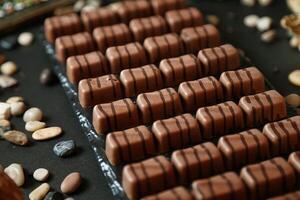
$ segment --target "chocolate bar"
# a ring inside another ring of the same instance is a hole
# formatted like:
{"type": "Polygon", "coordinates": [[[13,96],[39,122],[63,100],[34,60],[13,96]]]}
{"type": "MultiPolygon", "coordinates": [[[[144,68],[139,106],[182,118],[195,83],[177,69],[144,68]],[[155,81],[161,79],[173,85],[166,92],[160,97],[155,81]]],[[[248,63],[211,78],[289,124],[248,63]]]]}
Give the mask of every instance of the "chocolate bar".
{"type": "Polygon", "coordinates": [[[278,92],[274,90],[270,90],[259,94],[246,96],[241,98],[239,102],[239,105],[242,109],[245,115],[246,125],[247,127],[251,128],[255,126],[259,126],[269,122],[276,121],[277,121],[286,117],[287,116],[285,100],[283,96],[281,96],[278,92]]]}
{"type": "Polygon", "coordinates": [[[229,170],[239,169],[243,166],[254,163],[260,161],[268,159],[270,155],[268,139],[257,129],[249,129],[251,130],[244,131],[237,134],[230,135],[221,137],[218,142],[218,148],[222,153],[226,167],[229,170]]]}
{"type": "Polygon", "coordinates": [[[170,87],[172,87],[176,86],[185,81],[194,80],[198,78],[203,76],[203,71],[202,66],[200,62],[194,55],[190,54],[186,55],[184,55],[179,57],[173,58],[165,59],[160,62],[159,68],[162,74],[164,80],[165,86],[170,87]]]}
{"type": "Polygon", "coordinates": [[[267,199],[270,200],[299,200],[300,198],[300,191],[298,190],[299,191],[292,192],[284,195],[271,198],[267,199]]]}
{"type": "Polygon", "coordinates": [[[237,131],[243,129],[244,125],[243,113],[240,107],[231,101],[226,101],[228,102],[218,104],[213,106],[205,107],[198,109],[196,116],[200,124],[201,129],[203,134],[202,138],[209,139],[220,136],[222,136],[228,133],[232,133],[233,131],[237,131]]]}
{"type": "Polygon", "coordinates": [[[202,144],[191,147],[184,149],[175,151],[172,155],[172,163],[174,164],[175,168],[179,175],[179,182],[182,184],[187,184],[192,181],[201,178],[206,178],[210,176],[224,172],[224,168],[223,159],[221,153],[213,143],[207,142],[202,144]]]}
{"type": "Polygon", "coordinates": [[[188,200],[193,200],[192,194],[185,188],[181,186],[179,186],[168,190],[166,190],[157,194],[152,195],[142,198],[142,200],[151,200],[168,199],[173,200],[171,199],[188,200]]]}
{"type": "Polygon", "coordinates": [[[248,67],[250,68],[239,69],[241,70],[223,72],[220,77],[220,81],[224,89],[224,93],[225,99],[230,100],[235,99],[239,99],[240,97],[255,94],[260,93],[265,91],[265,86],[264,77],[262,73],[255,67],[248,67]]]}
{"type": "Polygon", "coordinates": [[[122,175],[122,185],[127,196],[131,199],[139,199],[144,196],[154,194],[175,186],[176,184],[176,179],[174,170],[172,165],[170,161],[163,156],[156,156],[158,157],[151,158],[144,161],[132,164],[127,165],[123,168],[122,175]]]}
{"type": "Polygon", "coordinates": [[[137,126],[139,123],[138,115],[138,111],[136,106],[132,101],[132,100],[127,98],[120,100],[114,101],[110,103],[100,104],[96,105],[93,110],[93,125],[95,129],[98,134],[102,133],[103,134],[107,133],[109,131],[117,131],[126,129],[137,126]]]}
{"type": "Polygon", "coordinates": [[[172,32],[177,33],[179,34],[181,30],[188,27],[201,26],[203,23],[203,15],[197,8],[193,7],[189,7],[189,8],[168,11],[165,16],[165,18],[171,31],[172,32]]]}
{"type": "Polygon", "coordinates": [[[95,51],[90,53],[74,56],[72,56],[67,59],[66,66],[66,73],[68,78],[70,82],[74,84],[78,84],[80,80],[87,78],[93,78],[104,75],[109,73],[109,70],[107,60],[103,54],[99,51],[95,51]]]}
{"type": "Polygon", "coordinates": [[[147,65],[141,67],[129,69],[122,70],[120,74],[120,79],[124,89],[126,98],[127,97],[132,97],[139,94],[147,92],[151,92],[157,90],[159,90],[163,88],[163,83],[161,73],[159,69],[154,65],[147,65]]]}
{"type": "Polygon", "coordinates": [[[158,150],[161,154],[172,150],[182,148],[192,144],[198,144],[201,140],[200,135],[200,131],[198,123],[196,119],[190,114],[184,114],[175,117],[163,120],[159,120],[153,123],[152,130],[157,142],[158,150]]]}
{"type": "Polygon", "coordinates": [[[145,48],[148,55],[149,62],[152,63],[156,63],[162,60],[162,59],[175,57],[179,56],[183,53],[184,49],[182,41],[178,35],[174,33],[170,33],[165,35],[150,37],[146,38],[144,42],[144,48],[145,48]]]}
{"type": "Polygon", "coordinates": [[[270,142],[270,146],[271,152],[273,156],[283,155],[291,152],[300,149],[300,116],[296,116],[280,121],[266,124],[264,127],[263,132],[270,142]]]}
{"type": "Polygon", "coordinates": [[[182,113],[182,107],[178,93],[172,88],[167,88],[158,91],[140,94],[137,98],[137,105],[141,114],[142,121],[144,124],[148,124],[155,121],[156,120],[168,118],[182,113]]]}
{"type": "Polygon", "coordinates": [[[167,11],[172,10],[180,9],[186,7],[186,0],[152,0],[150,2],[153,10],[156,15],[159,15],[164,16],[167,11]]]}
{"type": "Polygon", "coordinates": [[[288,161],[290,164],[294,169],[296,173],[298,181],[299,182],[297,182],[299,186],[300,184],[299,180],[300,176],[300,152],[298,151],[296,152],[291,153],[288,159],[288,161]]]}
{"type": "Polygon", "coordinates": [[[205,179],[201,179],[193,182],[192,186],[193,190],[193,193],[196,200],[216,200],[227,199],[234,200],[232,199],[238,200],[247,199],[246,190],[245,186],[241,178],[234,172],[228,172],[223,174],[215,176],[205,179]]]}
{"type": "Polygon", "coordinates": [[[107,157],[111,164],[115,165],[140,160],[149,156],[154,155],[156,151],[153,134],[149,131],[147,127],[143,126],[138,126],[133,128],[122,131],[113,132],[108,134],[106,138],[106,142],[105,151],[107,157]]]}
{"type": "Polygon", "coordinates": [[[196,55],[202,49],[215,47],[220,45],[220,34],[217,28],[211,24],[207,24],[202,26],[191,27],[185,28],[181,31],[180,36],[183,41],[185,47],[186,53],[191,53],[196,55]]]}
{"type": "Polygon", "coordinates": [[[117,77],[115,75],[109,74],[111,75],[106,75],[95,78],[84,79],[79,82],[78,89],[78,95],[81,106],[86,108],[87,107],[93,106],[101,103],[105,103],[116,100],[122,98],[123,94],[122,96],[121,84],[117,77]]]}
{"type": "Polygon", "coordinates": [[[193,112],[197,110],[197,109],[201,107],[215,104],[220,102],[224,100],[223,95],[223,91],[222,86],[219,81],[215,78],[211,76],[193,81],[184,82],[179,85],[179,87],[178,91],[181,97],[184,107],[185,111],[189,112],[193,112]]]}
{"type": "Polygon", "coordinates": [[[280,157],[277,157],[272,159],[256,164],[249,165],[243,168],[240,175],[247,187],[249,191],[249,199],[253,200],[258,199],[266,199],[266,198],[282,194],[290,191],[294,188],[296,181],[295,173],[293,168],[291,166],[287,161],[280,157]]]}

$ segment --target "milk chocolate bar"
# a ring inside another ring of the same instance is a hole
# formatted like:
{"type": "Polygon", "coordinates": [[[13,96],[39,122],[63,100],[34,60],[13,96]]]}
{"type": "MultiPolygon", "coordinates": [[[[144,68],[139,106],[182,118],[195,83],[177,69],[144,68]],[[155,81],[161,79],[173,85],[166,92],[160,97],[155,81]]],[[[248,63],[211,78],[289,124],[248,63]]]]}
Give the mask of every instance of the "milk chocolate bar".
{"type": "Polygon", "coordinates": [[[206,48],[210,48],[218,46],[221,44],[220,40],[220,34],[217,28],[211,24],[207,24],[202,26],[191,27],[185,28],[181,31],[180,36],[183,41],[184,45],[185,45],[186,53],[191,53],[197,55],[197,53],[201,50],[206,48]]]}
{"type": "Polygon", "coordinates": [[[82,27],[80,19],[76,14],[69,14],[67,15],[50,17],[45,19],[44,24],[44,30],[45,36],[48,42],[50,43],[54,43],[56,38],[57,38],[61,36],[74,34],[82,31],[82,27]]]}
{"type": "Polygon", "coordinates": [[[198,109],[196,116],[199,122],[202,129],[203,138],[208,139],[214,138],[215,137],[222,136],[226,134],[231,133],[234,131],[240,130],[244,127],[244,123],[243,114],[241,108],[233,102],[231,101],[227,101],[227,102],[219,104],[213,106],[205,107],[198,109]]]}
{"type": "Polygon", "coordinates": [[[200,143],[201,140],[200,135],[200,129],[197,120],[190,114],[184,114],[175,117],[163,120],[159,120],[153,123],[152,130],[157,142],[158,150],[160,153],[164,153],[173,150],[185,147],[188,145],[200,143]]]}
{"type": "Polygon", "coordinates": [[[299,191],[292,192],[284,195],[271,198],[267,199],[270,200],[299,200],[300,198],[300,191],[298,190],[299,191]]]}
{"type": "Polygon", "coordinates": [[[123,23],[119,24],[118,24],[107,26],[99,27],[94,29],[93,34],[93,38],[95,41],[99,50],[104,54],[108,47],[123,45],[132,42],[131,32],[130,31],[127,25],[123,23]]]}
{"type": "Polygon", "coordinates": [[[300,177],[300,152],[298,151],[296,152],[291,153],[288,159],[288,161],[290,164],[294,169],[296,173],[298,181],[298,185],[300,185],[299,179],[300,177]]]}
{"type": "Polygon", "coordinates": [[[248,196],[249,194],[249,199],[253,200],[260,199],[266,199],[266,198],[282,194],[290,191],[294,188],[296,181],[294,169],[291,166],[287,161],[280,157],[278,157],[256,164],[249,165],[243,168],[240,175],[247,187],[249,191],[248,196]]]}
{"type": "Polygon", "coordinates": [[[257,129],[249,129],[251,130],[244,131],[240,133],[221,137],[218,142],[218,147],[222,153],[224,157],[224,161],[228,170],[232,170],[241,168],[243,166],[268,159],[270,155],[269,150],[269,146],[268,139],[257,129]]]}
{"type": "Polygon", "coordinates": [[[296,150],[300,150],[300,116],[296,116],[280,121],[266,124],[264,127],[263,132],[270,142],[270,146],[272,155],[274,156],[283,155],[291,152],[296,150]]]}
{"type": "Polygon", "coordinates": [[[160,62],[159,68],[162,73],[163,78],[164,80],[165,86],[170,87],[174,87],[185,81],[195,80],[196,79],[203,76],[203,71],[202,66],[200,62],[194,55],[190,54],[189,54],[187,55],[186,55],[174,58],[165,59],[160,62]]]}
{"type": "Polygon", "coordinates": [[[129,26],[131,32],[133,36],[135,41],[142,42],[148,37],[156,36],[166,34],[168,31],[167,23],[166,23],[165,19],[160,16],[150,16],[152,17],[142,18],[137,18],[130,21],[129,26]]]}
{"type": "Polygon", "coordinates": [[[179,182],[182,184],[187,184],[190,182],[200,178],[206,178],[210,176],[224,172],[224,168],[223,159],[221,153],[214,144],[210,142],[207,142],[202,144],[191,147],[184,149],[175,151],[172,155],[172,163],[174,164],[175,168],[179,175],[179,182]]]}
{"type": "Polygon", "coordinates": [[[184,82],[179,85],[179,87],[178,91],[181,97],[184,107],[185,111],[189,112],[193,112],[197,110],[198,108],[215,104],[223,101],[223,91],[222,86],[219,81],[215,78],[211,76],[193,81],[184,82]]]}
{"type": "Polygon", "coordinates": [[[187,3],[186,0],[152,0],[150,2],[153,10],[156,15],[159,15],[164,16],[167,11],[172,10],[180,9],[186,7],[187,3]]]}
{"type": "Polygon", "coordinates": [[[262,73],[255,67],[248,67],[250,68],[239,69],[241,70],[223,72],[220,77],[220,81],[224,89],[224,93],[225,99],[230,100],[235,99],[239,99],[240,97],[255,94],[260,93],[265,91],[265,86],[264,77],[262,73]]]}
{"type": "Polygon", "coordinates": [[[95,78],[92,78],[84,79],[79,82],[78,89],[78,94],[80,103],[82,107],[88,107],[96,105],[96,104],[105,103],[116,100],[122,98],[122,95],[121,84],[117,77],[115,75],[109,74],[111,75],[106,75],[95,78]]]}
{"type": "Polygon", "coordinates": [[[106,56],[110,65],[110,69],[111,73],[118,73],[125,69],[143,66],[144,65],[148,63],[147,61],[146,54],[144,49],[141,45],[140,43],[134,42],[135,43],[131,43],[124,45],[120,46],[116,46],[108,48],[106,52],[106,56]]]}
{"type": "Polygon", "coordinates": [[[207,70],[206,74],[211,75],[216,75],[221,73],[225,71],[234,70],[240,67],[240,57],[237,49],[233,46],[229,44],[227,44],[217,47],[210,48],[204,49],[199,51],[198,57],[208,71],[207,70]]]}
{"type": "Polygon", "coordinates": [[[146,38],[144,42],[144,47],[146,50],[150,63],[156,63],[162,60],[162,59],[175,57],[179,56],[183,53],[184,49],[182,41],[178,35],[174,33],[170,33],[165,35],[150,37],[146,38]]]}
{"type": "Polygon", "coordinates": [[[174,170],[172,165],[170,161],[163,156],[156,156],[158,157],[151,158],[144,161],[132,164],[127,165],[123,168],[122,175],[122,185],[127,196],[131,199],[139,199],[144,196],[154,194],[175,186],[176,184],[176,179],[174,170]]]}
{"type": "Polygon", "coordinates": [[[182,113],[182,107],[178,93],[172,88],[167,88],[158,91],[140,94],[137,98],[137,105],[141,114],[140,118],[141,117],[144,124],[148,124],[155,121],[156,120],[168,118],[182,113]]]}
{"type": "Polygon", "coordinates": [[[136,68],[122,70],[120,74],[120,79],[124,89],[126,98],[127,97],[132,97],[139,94],[147,92],[151,92],[157,90],[159,90],[163,88],[163,83],[161,73],[159,69],[154,65],[152,64],[153,65],[148,65],[136,68]]]}
{"type": "Polygon", "coordinates": [[[81,12],[81,19],[83,23],[85,30],[91,33],[96,27],[107,26],[119,23],[121,21],[120,20],[116,12],[115,12],[111,9],[108,7],[103,7],[93,10],[85,11],[81,12]]]}
{"type": "Polygon", "coordinates": [[[241,98],[239,102],[239,106],[243,109],[245,116],[246,123],[247,127],[251,128],[252,127],[262,125],[266,123],[279,120],[284,118],[287,116],[285,100],[283,96],[281,96],[278,92],[274,90],[270,90],[259,94],[246,96],[241,98]]]}
{"type": "Polygon", "coordinates": [[[181,30],[188,27],[201,26],[203,23],[203,15],[197,8],[193,7],[189,7],[189,8],[168,11],[165,16],[165,18],[171,31],[172,32],[177,33],[179,34],[181,30]]]}
{"type": "Polygon", "coordinates": [[[144,0],[141,0],[137,1],[128,1],[118,2],[110,5],[110,7],[112,10],[112,11],[116,12],[123,23],[129,23],[131,19],[138,18],[147,17],[152,15],[152,10],[151,5],[148,1],[144,0]]]}
{"type": "Polygon", "coordinates": [[[166,199],[170,200],[174,199],[183,200],[192,200],[194,199],[191,193],[185,188],[181,186],[179,186],[168,190],[166,190],[157,194],[151,195],[141,199],[144,200],[153,200],[166,199]]]}
{"type": "Polygon", "coordinates": [[[127,98],[120,100],[114,101],[110,103],[100,104],[96,105],[93,110],[93,125],[95,129],[98,134],[102,133],[103,134],[107,133],[109,131],[118,131],[126,129],[137,126],[139,124],[138,115],[138,111],[136,106],[132,101],[132,100],[127,98]]]}
{"type": "Polygon", "coordinates": [[[93,51],[95,49],[93,41],[91,35],[87,32],[81,32],[83,33],[78,33],[71,35],[62,36],[56,39],[55,41],[55,45],[56,57],[59,62],[64,63],[69,56],[71,56],[83,54],[93,51]]]}
{"type": "Polygon", "coordinates": [[[99,51],[90,52],[90,53],[74,56],[72,56],[67,59],[66,66],[66,73],[68,78],[70,82],[74,84],[78,84],[80,80],[87,78],[93,78],[107,74],[109,74],[109,69],[108,65],[107,60],[103,54],[99,51]]]}
{"type": "Polygon", "coordinates": [[[150,131],[146,126],[138,126],[133,128],[122,131],[113,132],[108,134],[106,138],[106,142],[105,151],[107,157],[111,164],[115,165],[119,164],[123,164],[127,162],[137,161],[152,155],[157,152],[156,151],[153,134],[150,131]]]}
{"type": "Polygon", "coordinates": [[[193,190],[193,193],[196,200],[224,200],[222,199],[238,200],[247,199],[246,189],[244,184],[241,178],[234,172],[228,172],[223,174],[215,176],[205,179],[201,179],[193,182],[192,186],[193,190]]]}

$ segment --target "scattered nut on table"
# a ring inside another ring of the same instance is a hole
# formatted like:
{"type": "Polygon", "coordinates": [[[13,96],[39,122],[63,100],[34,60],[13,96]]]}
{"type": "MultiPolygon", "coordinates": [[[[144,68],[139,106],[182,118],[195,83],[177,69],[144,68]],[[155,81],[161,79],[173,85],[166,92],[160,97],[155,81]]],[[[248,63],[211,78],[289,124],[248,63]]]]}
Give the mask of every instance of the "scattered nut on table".
{"type": "Polygon", "coordinates": [[[267,6],[272,5],[270,4],[274,1],[272,0],[258,0],[259,5],[263,6],[267,6]]]}
{"type": "Polygon", "coordinates": [[[266,43],[270,43],[274,41],[277,35],[276,31],[274,30],[271,30],[267,31],[261,34],[261,40],[266,43]]]}
{"type": "Polygon", "coordinates": [[[21,33],[18,37],[18,43],[22,46],[30,46],[28,45],[32,44],[34,37],[34,35],[32,33],[28,32],[25,32],[21,33]]]}
{"type": "Polygon", "coordinates": [[[255,5],[256,1],[257,0],[241,0],[241,4],[247,6],[251,7],[255,5]]]}
{"type": "Polygon", "coordinates": [[[4,63],[1,66],[1,73],[5,75],[9,75],[10,76],[16,73],[17,71],[17,66],[14,62],[10,61],[8,61],[4,63]]]}
{"type": "Polygon", "coordinates": [[[295,70],[289,74],[288,78],[291,83],[296,86],[300,86],[300,70],[295,70]]]}
{"type": "Polygon", "coordinates": [[[34,132],[38,130],[46,127],[46,123],[45,122],[35,121],[30,121],[28,122],[27,122],[25,126],[25,130],[30,132],[34,132]]]}
{"type": "Polygon", "coordinates": [[[272,19],[270,17],[267,16],[259,18],[259,20],[257,22],[257,26],[256,26],[258,30],[262,32],[265,31],[269,30],[271,27],[272,23],[272,19]]]}
{"type": "Polygon", "coordinates": [[[31,192],[29,195],[29,199],[32,200],[42,200],[50,190],[50,185],[48,183],[44,183],[42,184],[31,192]]]}
{"type": "Polygon", "coordinates": [[[300,105],[300,96],[297,94],[291,94],[287,96],[286,97],[286,103],[291,106],[294,107],[299,107],[300,105]]]}
{"type": "Polygon", "coordinates": [[[20,187],[24,184],[25,180],[25,176],[24,173],[23,168],[20,164],[14,163],[10,165],[4,169],[4,171],[15,183],[18,187],[20,187]]]}
{"type": "Polygon", "coordinates": [[[20,131],[12,130],[13,131],[8,131],[2,134],[1,137],[8,141],[12,143],[20,146],[24,146],[24,145],[28,144],[28,138],[26,134],[20,131]]]}
{"type": "Polygon", "coordinates": [[[25,112],[26,108],[25,104],[23,103],[25,102],[13,102],[15,103],[11,103],[10,106],[11,110],[11,114],[14,116],[18,116],[23,114],[25,112]]]}
{"type": "Polygon", "coordinates": [[[43,168],[39,168],[35,170],[33,174],[33,178],[38,181],[42,181],[40,182],[46,181],[49,176],[49,171],[47,169],[43,168]]]}
{"type": "Polygon", "coordinates": [[[219,24],[219,20],[218,16],[214,15],[207,15],[206,18],[207,22],[216,26],[220,25],[219,24]]]}
{"type": "Polygon", "coordinates": [[[82,180],[81,176],[79,172],[74,172],[65,177],[65,178],[62,182],[60,187],[62,192],[66,194],[69,194],[74,192],[78,189],[81,184],[82,180]]]}
{"type": "Polygon", "coordinates": [[[258,23],[259,17],[257,15],[251,14],[253,15],[249,15],[244,18],[244,25],[248,27],[253,28],[257,26],[257,21],[258,23]]]}
{"type": "Polygon", "coordinates": [[[25,122],[34,121],[41,121],[43,116],[43,114],[41,110],[38,108],[34,107],[29,109],[24,113],[23,118],[23,119],[25,122]]]}

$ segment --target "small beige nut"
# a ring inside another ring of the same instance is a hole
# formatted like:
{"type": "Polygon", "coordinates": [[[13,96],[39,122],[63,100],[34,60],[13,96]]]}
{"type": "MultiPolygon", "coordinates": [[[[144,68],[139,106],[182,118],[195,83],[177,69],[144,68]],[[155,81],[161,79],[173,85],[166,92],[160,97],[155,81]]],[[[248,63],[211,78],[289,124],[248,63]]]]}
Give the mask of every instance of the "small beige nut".
{"type": "Polygon", "coordinates": [[[4,169],[4,171],[15,183],[18,187],[22,186],[24,184],[25,180],[25,178],[23,168],[20,164],[14,163],[10,165],[4,169]]]}
{"type": "Polygon", "coordinates": [[[14,130],[10,131],[8,131],[2,134],[1,137],[10,142],[17,145],[23,146],[27,144],[28,144],[28,139],[27,135],[22,132],[14,130]]]}
{"type": "Polygon", "coordinates": [[[270,29],[272,24],[272,19],[270,17],[266,16],[261,18],[257,21],[257,26],[256,26],[258,30],[262,32],[266,31],[270,29]]]}
{"type": "Polygon", "coordinates": [[[289,74],[288,78],[289,80],[293,85],[300,86],[300,70],[295,70],[289,74]]]}
{"type": "Polygon", "coordinates": [[[0,127],[6,128],[10,128],[11,126],[11,125],[10,121],[3,119],[4,120],[0,120],[0,127]]]}
{"type": "Polygon", "coordinates": [[[8,98],[6,101],[6,103],[10,103],[9,104],[17,102],[24,102],[24,98],[20,96],[15,96],[8,98]]]}
{"type": "Polygon", "coordinates": [[[46,123],[38,121],[30,121],[28,122],[27,122],[25,126],[25,130],[29,131],[30,132],[34,132],[38,130],[46,127],[46,123]]]}
{"type": "Polygon", "coordinates": [[[29,194],[29,199],[32,200],[42,200],[50,190],[50,185],[47,183],[43,183],[29,194]]]}
{"type": "Polygon", "coordinates": [[[288,7],[292,10],[292,12],[299,14],[300,14],[300,0],[287,0],[288,7]]]}
{"type": "Polygon", "coordinates": [[[220,21],[218,16],[214,15],[207,15],[206,18],[207,22],[214,25],[214,26],[218,26],[219,22],[220,21]]]}
{"type": "Polygon", "coordinates": [[[28,46],[33,42],[34,36],[32,33],[28,32],[25,32],[21,33],[18,37],[18,43],[22,46],[28,46]]]}
{"type": "Polygon", "coordinates": [[[12,87],[18,84],[18,82],[15,78],[5,75],[0,75],[0,87],[4,89],[12,87]]]}
{"type": "Polygon", "coordinates": [[[32,138],[35,140],[39,141],[51,139],[60,135],[61,135],[62,131],[63,130],[59,127],[50,127],[46,128],[40,129],[36,131],[32,134],[32,138]]]}
{"type": "Polygon", "coordinates": [[[10,75],[8,76],[15,74],[17,71],[17,66],[14,62],[10,61],[8,61],[4,63],[1,66],[1,73],[5,75],[10,75]]]}
{"type": "Polygon", "coordinates": [[[38,181],[46,181],[49,176],[49,171],[47,169],[43,168],[38,168],[40,169],[36,169],[33,174],[34,179],[38,181]]]}
{"type": "Polygon", "coordinates": [[[261,34],[261,40],[266,43],[270,43],[274,41],[277,35],[276,31],[272,30],[268,30],[270,31],[267,31],[261,34]]]}
{"type": "Polygon", "coordinates": [[[272,0],[258,0],[258,3],[262,6],[268,6],[274,1],[272,0]]]}
{"type": "Polygon", "coordinates": [[[62,182],[60,187],[62,192],[66,194],[72,193],[76,191],[78,189],[81,184],[81,176],[79,172],[74,172],[65,177],[65,178],[62,182]]]}
{"type": "Polygon", "coordinates": [[[291,106],[294,107],[299,107],[300,105],[300,96],[297,94],[291,94],[287,96],[286,97],[286,103],[291,106]]]}
{"type": "Polygon", "coordinates": [[[34,107],[29,109],[24,113],[23,118],[23,119],[25,122],[34,121],[41,121],[43,116],[43,114],[41,110],[38,108],[34,107]]]}
{"type": "Polygon", "coordinates": [[[26,107],[24,103],[25,102],[14,102],[16,103],[11,103],[10,106],[11,110],[11,114],[14,116],[18,116],[24,113],[26,109],[26,107]]]}
{"type": "Polygon", "coordinates": [[[298,37],[292,37],[289,42],[289,43],[292,48],[296,48],[300,45],[300,41],[298,37]]]}
{"type": "Polygon", "coordinates": [[[11,115],[10,105],[6,103],[0,102],[0,119],[9,119],[11,115]]]}
{"type": "Polygon", "coordinates": [[[241,0],[241,4],[246,6],[251,7],[255,5],[256,1],[257,0],[241,0]]]}
{"type": "Polygon", "coordinates": [[[245,26],[252,28],[256,27],[257,23],[259,19],[260,18],[256,15],[252,14],[253,15],[249,15],[245,17],[243,21],[245,26]]]}

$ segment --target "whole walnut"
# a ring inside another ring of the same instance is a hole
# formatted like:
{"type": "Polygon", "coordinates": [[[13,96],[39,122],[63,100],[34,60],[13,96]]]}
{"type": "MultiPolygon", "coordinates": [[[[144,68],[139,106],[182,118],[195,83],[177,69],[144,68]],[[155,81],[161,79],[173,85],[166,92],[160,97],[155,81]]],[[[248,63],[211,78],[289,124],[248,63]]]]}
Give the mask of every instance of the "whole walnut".
{"type": "Polygon", "coordinates": [[[24,200],[23,194],[22,193],[18,187],[16,185],[5,173],[0,170],[0,200],[24,200]]]}

